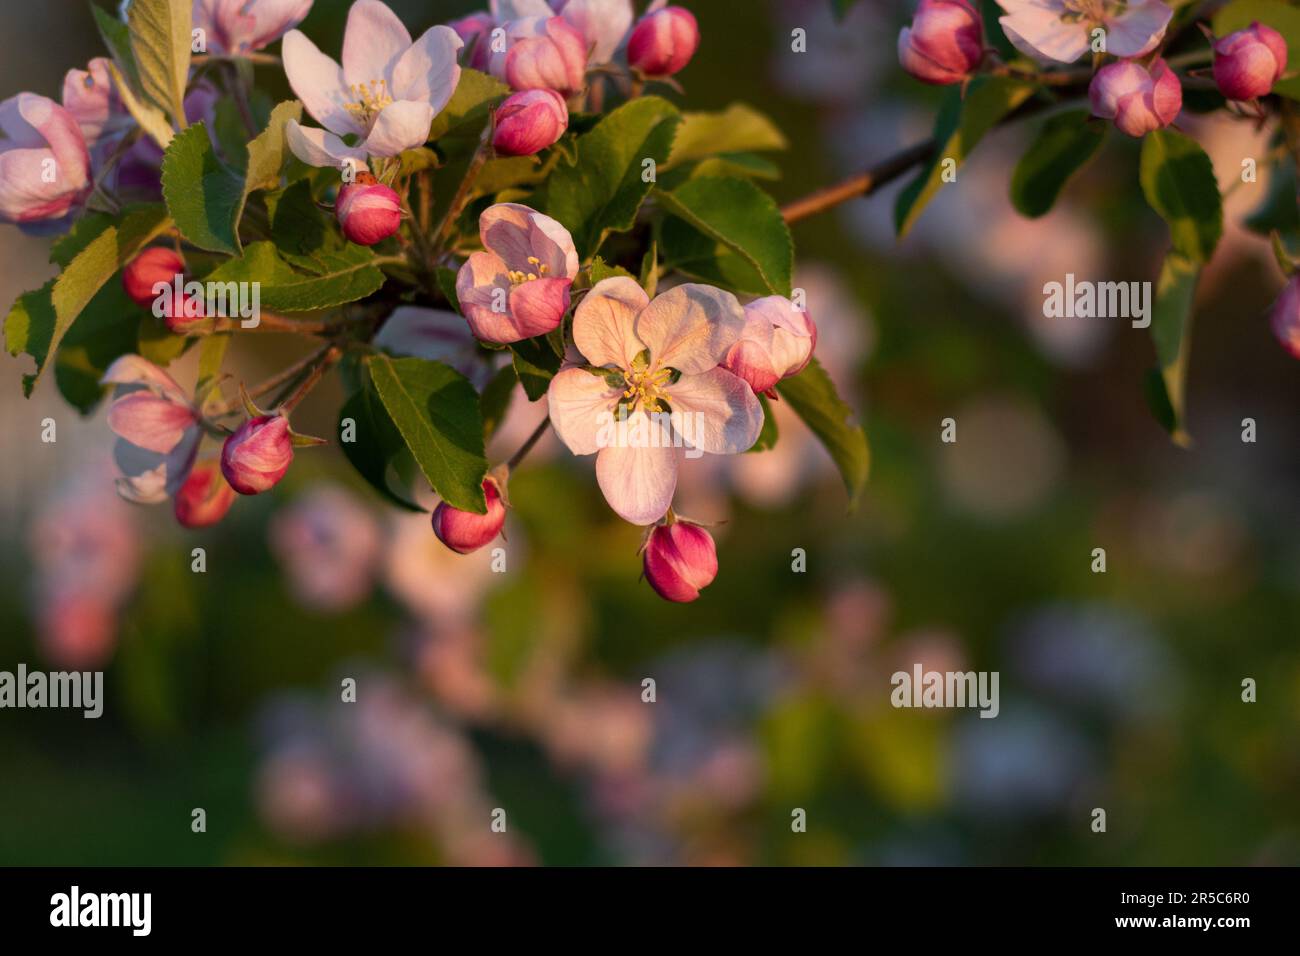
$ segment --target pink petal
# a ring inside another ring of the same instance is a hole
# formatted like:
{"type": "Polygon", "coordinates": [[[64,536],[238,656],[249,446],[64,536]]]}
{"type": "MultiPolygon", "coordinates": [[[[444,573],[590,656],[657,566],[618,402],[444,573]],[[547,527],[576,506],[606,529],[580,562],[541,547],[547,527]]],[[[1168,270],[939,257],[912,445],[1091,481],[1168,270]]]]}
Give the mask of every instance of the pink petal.
{"type": "Polygon", "coordinates": [[[1120,15],[1106,19],[1105,26],[1107,33],[1107,53],[1123,58],[1142,56],[1151,51],[1159,43],[1172,16],[1172,9],[1158,0],[1147,0],[1128,5],[1120,15]]]}
{"type": "Polygon", "coordinates": [[[494,18],[498,24],[524,18],[541,17],[548,17],[553,15],[553,10],[546,0],[490,0],[489,8],[494,18]]]}
{"type": "Polygon", "coordinates": [[[383,108],[375,120],[370,132],[361,146],[370,156],[393,157],[408,149],[422,145],[427,141],[435,111],[429,103],[411,100],[398,100],[383,108]]]}
{"type": "Polygon", "coordinates": [[[141,448],[161,454],[170,453],[180,441],[186,430],[195,424],[196,420],[192,409],[156,396],[147,391],[137,391],[116,399],[109,408],[107,424],[115,434],[141,448]]]}
{"type": "MultiPolygon", "coordinates": [[[[677,449],[638,445],[619,446],[615,445],[601,449],[597,455],[597,480],[603,494],[613,510],[627,522],[645,527],[661,519],[671,504],[677,481],[677,449]]],[[[647,421],[639,424],[647,431],[652,428],[644,412],[638,411],[632,417],[640,416],[647,421]]]]}
{"type": "Polygon", "coordinates": [[[511,288],[507,274],[507,264],[493,252],[474,252],[458,270],[456,288],[461,310],[475,336],[485,341],[513,341],[499,336],[511,336],[516,331],[511,323],[508,308],[508,299],[511,288]],[[500,312],[493,307],[499,300],[502,306],[500,312]]]}
{"type": "Polygon", "coordinates": [[[368,84],[382,79],[391,82],[393,69],[398,59],[412,44],[410,34],[395,13],[386,5],[378,0],[357,0],[350,9],[345,29],[342,57],[343,74],[347,84],[368,84]]]}
{"type": "Polygon", "coordinates": [[[347,89],[342,68],[332,59],[324,54],[301,31],[293,30],[284,36],[281,53],[285,72],[292,89],[309,114],[330,131],[339,135],[353,134],[364,135],[365,130],[344,107],[352,98],[347,89]]]}
{"type": "Polygon", "coordinates": [[[1063,23],[1060,16],[1066,11],[1060,0],[998,0],[1008,14],[998,19],[1008,39],[1020,51],[1040,61],[1074,62],[1090,49],[1089,25],[1082,21],[1071,24],[1063,23]]]}
{"type": "Polygon", "coordinates": [[[675,368],[685,374],[698,374],[718,365],[742,332],[745,321],[743,309],[732,293],[701,284],[682,284],[657,297],[640,313],[635,322],[636,337],[650,349],[652,366],[675,368]]]}
{"type": "Polygon", "coordinates": [[[575,455],[595,454],[602,447],[599,439],[602,429],[612,421],[621,390],[608,384],[604,377],[579,368],[568,368],[560,371],[551,381],[547,394],[550,419],[557,435],[575,455]]]}
{"type": "Polygon", "coordinates": [[[673,414],[673,425],[692,447],[714,454],[735,454],[749,450],[757,439],[764,420],[762,408],[750,385],[738,376],[720,368],[714,368],[699,374],[684,374],[677,382],[666,389],[673,414]]]}
{"type": "Polygon", "coordinates": [[[634,16],[631,0],[569,0],[558,9],[562,16],[582,33],[589,51],[589,62],[594,65],[610,62],[631,28],[634,16]]]}
{"type": "Polygon", "coordinates": [[[454,30],[447,26],[434,26],[425,32],[399,59],[393,69],[391,96],[400,100],[417,100],[430,104],[435,115],[441,111],[454,93],[460,78],[460,68],[457,62],[457,53],[464,44],[454,30]]]}
{"type": "Polygon", "coordinates": [[[570,235],[566,229],[555,220],[523,205],[512,203],[498,203],[485,210],[480,217],[480,237],[484,247],[499,256],[506,264],[509,270],[536,274],[538,266],[529,262],[530,257],[547,266],[550,277],[575,277],[578,269],[578,257],[570,235]]]}
{"type": "Polygon", "coordinates": [[[637,337],[634,328],[636,315],[649,304],[649,298],[638,283],[627,277],[620,276],[602,280],[590,290],[574,312],[573,331],[575,343],[587,362],[596,366],[607,366],[625,369],[630,368],[634,357],[646,347],[637,337]]]}
{"type": "Polygon", "coordinates": [[[573,280],[566,278],[544,278],[521,283],[513,287],[508,300],[508,307],[519,338],[530,338],[551,332],[559,325],[570,304],[570,287],[573,280]]]}
{"type": "Polygon", "coordinates": [[[99,383],[123,386],[135,385],[147,387],[160,396],[181,405],[189,405],[188,398],[184,390],[162,369],[137,354],[127,354],[120,357],[112,363],[101,378],[99,383]]]}

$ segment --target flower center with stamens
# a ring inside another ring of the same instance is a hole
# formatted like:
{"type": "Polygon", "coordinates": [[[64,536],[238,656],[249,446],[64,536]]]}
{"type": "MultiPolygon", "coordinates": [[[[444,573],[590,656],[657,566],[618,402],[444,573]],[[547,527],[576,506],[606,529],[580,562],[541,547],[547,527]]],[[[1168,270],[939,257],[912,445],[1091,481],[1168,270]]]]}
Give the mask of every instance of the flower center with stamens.
{"type": "Polygon", "coordinates": [[[535,271],[510,270],[507,274],[512,285],[518,285],[526,282],[548,277],[548,266],[544,264],[536,257],[529,257],[527,261],[535,271]]]}
{"type": "Polygon", "coordinates": [[[1068,23],[1086,22],[1092,24],[1102,24],[1108,18],[1122,13],[1124,8],[1127,4],[1127,0],[1062,0],[1064,11],[1061,16],[1061,20],[1068,23]]]}
{"type": "Polygon", "coordinates": [[[369,131],[375,119],[384,108],[394,102],[387,89],[386,80],[381,79],[359,84],[351,84],[349,88],[355,101],[345,105],[345,109],[364,127],[369,131]]]}
{"type": "Polygon", "coordinates": [[[635,368],[623,371],[626,388],[621,397],[621,403],[627,405],[630,410],[634,410],[639,404],[646,412],[653,413],[667,411],[666,393],[662,389],[672,382],[673,370],[669,368],[652,369],[635,368]]]}

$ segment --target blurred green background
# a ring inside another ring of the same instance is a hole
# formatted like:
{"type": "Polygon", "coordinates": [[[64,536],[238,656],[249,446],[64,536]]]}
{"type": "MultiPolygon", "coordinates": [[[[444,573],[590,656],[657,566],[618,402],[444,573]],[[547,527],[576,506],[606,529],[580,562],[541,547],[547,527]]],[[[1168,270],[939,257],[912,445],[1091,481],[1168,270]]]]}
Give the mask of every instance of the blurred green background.
{"type": "MultiPolygon", "coordinates": [[[[1269,335],[1265,311],[1281,285],[1265,243],[1235,225],[1264,196],[1266,181],[1232,191],[1225,241],[1199,292],[1189,384],[1190,451],[1174,448],[1146,408],[1141,379],[1155,361],[1148,334],[1119,319],[1041,319],[1044,281],[1153,279],[1168,240],[1136,188],[1136,145],[1114,136],[1049,217],[1029,223],[1010,209],[1006,184],[1030,129],[994,135],[901,244],[889,232],[892,191],[796,224],[797,279],[821,332],[818,355],[863,417],[874,465],[864,503],[852,516],[828,457],[784,411],[777,450],[686,468],[677,510],[716,525],[721,573],[694,606],[667,605],[639,580],[639,531],[616,520],[597,493],[591,466],[546,441],[512,479],[506,572],[441,550],[423,517],[394,515],[353,477],[336,449],[304,451],[273,494],[240,500],[218,528],[187,534],[165,509],[135,509],[115,499],[103,411],[81,421],[48,380],[24,402],[17,359],[0,367],[1,669],[104,666],[108,702],[99,721],[68,711],[0,710],[0,864],[1236,864],[1300,862],[1300,459],[1300,369],[1269,335]],[[929,670],[992,669],[1001,674],[1001,715],[891,709],[889,675],[919,662],[929,670]],[[191,548],[206,549],[207,572],[191,573],[191,548]],[[939,442],[945,417],[957,420],[957,443],[939,442]],[[45,417],[57,420],[58,442],[39,441],[45,417]],[[1091,832],[1094,807],[1107,810],[1107,833],[1091,832]],[[1246,677],[1258,682],[1258,703],[1241,702],[1246,677]],[[1241,441],[1243,418],[1256,420],[1258,441],[1241,441]],[[339,699],[347,677],[357,680],[357,703],[339,699]],[[791,832],[794,809],[806,810],[808,832],[791,832]],[[191,832],[191,810],[202,807],[207,832],[191,832]],[[1106,549],[1107,572],[1091,572],[1096,547],[1106,549]],[[656,701],[642,702],[643,679],[655,680],[656,701]],[[506,833],[490,829],[495,809],[505,810],[506,833]]],[[[790,140],[771,191],[786,202],[927,136],[937,96],[896,69],[895,38],[911,7],[866,1],[837,23],[826,0],[687,3],[701,21],[702,49],[681,76],[688,110],[746,102],[770,115],[790,140]],[[808,53],[790,51],[794,28],[807,31],[808,53]]],[[[101,52],[83,2],[7,5],[3,90],[58,95],[64,71],[101,52]]],[[[1226,184],[1266,140],[1227,116],[1186,120],[1226,184]]],[[[6,301],[49,277],[45,241],[0,231],[0,288],[6,301]]],[[[261,336],[235,342],[231,368],[251,382],[302,354],[305,344],[261,336]]],[[[337,53],[346,3],[318,0],[303,27],[326,52],[337,53]]],[[[312,394],[295,425],[329,435],[342,394],[335,381],[312,394]]],[[[474,7],[428,1],[392,4],[415,34],[474,7]]],[[[496,451],[505,458],[541,414],[518,397],[496,451]]],[[[288,94],[277,68],[258,67],[259,83],[288,94]]],[[[171,369],[184,385],[193,382],[192,355],[171,369]]]]}

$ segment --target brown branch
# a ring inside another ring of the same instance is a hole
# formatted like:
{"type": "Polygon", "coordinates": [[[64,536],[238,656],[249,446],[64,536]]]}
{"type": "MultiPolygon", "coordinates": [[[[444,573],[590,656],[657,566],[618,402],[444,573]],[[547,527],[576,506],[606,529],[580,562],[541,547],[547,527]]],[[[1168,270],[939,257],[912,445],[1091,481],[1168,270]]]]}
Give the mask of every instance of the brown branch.
{"type": "Polygon", "coordinates": [[[793,223],[826,210],[851,198],[868,196],[878,189],[900,176],[913,166],[929,160],[937,147],[934,140],[926,140],[893,155],[872,167],[841,182],[824,188],[781,207],[782,216],[787,223],[793,223]]]}

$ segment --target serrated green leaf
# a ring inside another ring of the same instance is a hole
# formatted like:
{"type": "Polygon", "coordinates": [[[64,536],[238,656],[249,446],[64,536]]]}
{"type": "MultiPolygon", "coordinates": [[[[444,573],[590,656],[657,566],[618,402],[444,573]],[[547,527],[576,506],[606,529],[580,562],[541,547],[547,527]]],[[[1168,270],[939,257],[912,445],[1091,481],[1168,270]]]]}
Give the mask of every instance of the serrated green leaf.
{"type": "Polygon", "coordinates": [[[1288,50],[1288,63],[1293,66],[1287,70],[1287,77],[1278,81],[1274,86],[1274,92],[1300,101],[1300,77],[1294,76],[1294,64],[1300,61],[1300,10],[1295,5],[1275,0],[1234,0],[1218,10],[1213,17],[1213,29],[1216,36],[1221,37],[1246,27],[1256,21],[1267,25],[1278,31],[1286,42],[1288,50]]]}
{"type": "Polygon", "coordinates": [[[271,240],[283,258],[292,263],[310,265],[323,253],[341,251],[348,245],[332,219],[317,205],[310,179],[301,179],[284,189],[266,193],[264,197],[271,224],[271,240]]]}
{"type": "Polygon", "coordinates": [[[359,300],[376,291],[384,284],[385,278],[370,250],[359,246],[351,246],[340,252],[328,252],[304,261],[313,271],[298,271],[278,255],[272,242],[263,241],[248,245],[242,257],[224,263],[207,276],[207,282],[260,282],[260,306],[272,311],[299,312],[320,310],[359,300]]]}
{"type": "Polygon", "coordinates": [[[944,184],[945,168],[958,169],[989,130],[1029,98],[1035,90],[1033,85],[1006,77],[978,76],[969,85],[964,94],[956,87],[949,87],[936,120],[934,140],[939,145],[927,167],[899,193],[894,210],[896,233],[901,238],[907,234],[925,207],[944,184]]]}
{"type": "Polygon", "coordinates": [[[788,140],[769,118],[746,104],[736,102],[720,112],[684,112],[668,161],[662,167],[672,169],[685,163],[730,153],[747,153],[788,149],[788,140]]]}
{"type": "Polygon", "coordinates": [[[426,478],[438,494],[453,507],[479,514],[486,514],[486,504],[481,486],[488,468],[483,448],[483,427],[478,394],[466,378],[442,363],[414,358],[395,359],[375,354],[366,360],[373,384],[386,410],[426,478]]]}
{"type": "Polygon", "coordinates": [[[244,183],[240,176],[223,164],[213,148],[205,126],[201,121],[176,135],[167,149],[162,162],[162,188],[169,212],[185,239],[201,249],[233,255],[239,254],[241,245],[238,234],[238,222],[244,203],[244,183]]]}
{"type": "Polygon", "coordinates": [[[133,207],[118,224],[107,227],[80,249],[59,277],[39,290],[22,296],[11,309],[5,321],[6,345],[11,355],[28,354],[36,361],[36,373],[24,375],[24,394],[29,395],[64,337],[78,317],[106,283],[150,242],[169,227],[170,222],[162,204],[133,207]]]}
{"type": "Polygon", "coordinates": [[[444,109],[432,121],[429,140],[438,140],[451,131],[475,122],[481,126],[486,120],[490,106],[510,93],[510,87],[489,75],[473,69],[462,68],[457,87],[444,109]]]}
{"type": "Polygon", "coordinates": [[[648,96],[632,100],[609,113],[589,132],[577,138],[577,163],[559,161],[546,184],[543,210],[568,228],[584,261],[596,254],[608,233],[630,230],[641,204],[655,184],[645,179],[649,160],[657,167],[666,161],[680,117],[676,107],[659,97],[648,96]]]}
{"type": "Polygon", "coordinates": [[[837,394],[834,384],[817,360],[813,359],[805,369],[797,375],[783,380],[776,386],[779,395],[804,422],[827,449],[840,472],[849,494],[851,510],[855,508],[868,477],[870,464],[869,446],[864,430],[855,422],[852,410],[837,394]]]}
{"type": "Polygon", "coordinates": [[[183,0],[132,0],[126,14],[132,53],[138,74],[140,88],[146,99],[169,114],[178,127],[184,130],[186,123],[183,104],[191,57],[192,4],[183,0]]]}
{"type": "MultiPolygon", "coordinates": [[[[747,180],[732,178],[701,178],[688,181],[670,193],[659,193],[659,200],[668,212],[688,222],[692,227],[738,255],[759,275],[767,294],[789,295],[793,265],[793,245],[788,228],[775,202],[769,195],[747,180]]],[[[665,230],[665,249],[667,254],[668,242],[665,230]]]]}
{"type": "Polygon", "coordinates": [[[174,135],[174,131],[164,111],[140,98],[116,63],[110,62],[107,67],[118,95],[127,111],[141,128],[146,133],[164,150],[168,147],[174,135]]]}
{"type": "Polygon", "coordinates": [[[385,410],[381,400],[371,383],[367,381],[362,388],[349,397],[340,410],[338,428],[340,439],[339,444],[345,456],[357,472],[383,497],[392,504],[409,511],[421,512],[425,510],[393,490],[388,478],[391,463],[397,455],[407,453],[405,441],[385,410]],[[343,440],[345,434],[352,437],[352,441],[343,440]],[[345,426],[351,421],[350,429],[345,426]]]}
{"type": "MultiPolygon", "coordinates": [[[[1191,443],[1185,428],[1186,375],[1190,350],[1192,311],[1201,264],[1172,251],[1165,258],[1158,281],[1150,331],[1155,346],[1160,378],[1171,415],[1170,419],[1162,421],[1176,444],[1186,446],[1191,443]]],[[[1153,410],[1162,418],[1160,403],[1153,403],[1153,410]]]]}
{"type": "Polygon", "coordinates": [[[1223,227],[1222,204],[1211,161],[1202,148],[1192,139],[1172,129],[1161,129],[1148,134],[1142,144],[1139,178],[1147,203],[1168,223],[1174,250],[1189,260],[1203,263],[1209,260],[1221,236],[1223,227]]]}
{"type": "Polygon", "coordinates": [[[1052,117],[1041,126],[1033,142],[1018,163],[1012,175],[1010,193],[1013,205],[1021,214],[1033,219],[1046,214],[1052,207],[1069,178],[1085,165],[1097,152],[1105,138],[1108,125],[1091,120],[1088,110],[1074,110],[1052,117]]]}
{"type": "Polygon", "coordinates": [[[139,89],[139,78],[131,48],[131,41],[129,28],[125,22],[111,14],[94,2],[90,0],[91,11],[98,31],[111,58],[121,71],[124,77],[134,88],[139,89]]]}
{"type": "Polygon", "coordinates": [[[290,120],[301,121],[303,107],[300,101],[292,100],[282,102],[273,108],[265,129],[247,144],[247,163],[243,194],[245,201],[254,191],[275,189],[279,186],[281,170],[288,153],[285,140],[285,126],[290,120]]]}

